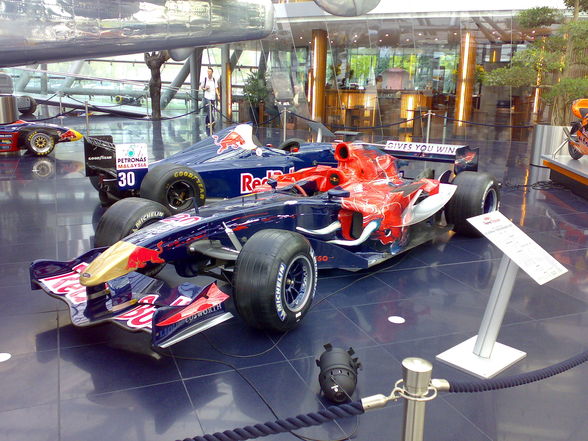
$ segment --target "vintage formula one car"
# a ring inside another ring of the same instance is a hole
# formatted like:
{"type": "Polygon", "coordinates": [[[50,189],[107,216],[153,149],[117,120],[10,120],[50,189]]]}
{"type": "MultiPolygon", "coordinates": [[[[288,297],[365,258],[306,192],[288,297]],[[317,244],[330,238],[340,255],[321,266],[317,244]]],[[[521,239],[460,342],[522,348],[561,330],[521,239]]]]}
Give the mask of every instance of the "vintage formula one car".
{"type": "Polygon", "coordinates": [[[191,208],[195,199],[200,206],[204,204],[206,197],[233,197],[251,192],[255,187],[280,174],[319,164],[335,164],[331,143],[304,143],[297,139],[288,140],[276,148],[261,145],[253,136],[252,126],[244,124],[224,129],[176,154],[149,165],[147,175],[120,167],[120,157],[117,162],[117,147],[112,142],[112,138],[99,137],[85,138],[86,170],[103,203],[107,204],[126,197],[138,196],[159,202],[175,213],[191,208]]]}
{"type": "Polygon", "coordinates": [[[38,156],[45,156],[51,153],[54,149],[56,143],[75,141],[82,139],[82,135],[75,130],[51,124],[32,122],[18,120],[12,123],[0,125],[0,152],[13,152],[22,149],[26,149],[31,153],[38,156]]]}
{"type": "Polygon", "coordinates": [[[253,327],[276,331],[286,331],[296,326],[309,310],[315,291],[318,268],[338,268],[356,270],[371,267],[450,230],[470,235],[478,234],[466,218],[498,209],[500,196],[497,180],[487,173],[464,171],[452,178],[445,172],[439,180],[418,176],[411,180],[403,177],[398,169],[399,160],[376,147],[341,143],[334,148],[337,167],[319,165],[272,178],[249,195],[221,201],[171,216],[165,207],[153,201],[137,198],[123,199],[109,208],[98,224],[95,241],[97,248],[67,262],[41,260],[33,262],[30,267],[32,288],[40,288],[69,305],[73,324],[81,327],[109,320],[131,330],[151,331],[153,346],[166,347],[237,315],[253,327]],[[222,280],[203,287],[186,282],[174,288],[153,277],[166,263],[173,264],[181,277],[207,275],[222,280]]]}
{"type": "Polygon", "coordinates": [[[578,99],[572,105],[572,110],[575,116],[579,117],[579,121],[573,122],[570,132],[571,137],[568,143],[568,152],[573,159],[579,159],[584,155],[588,155],[588,99],[578,99]]]}

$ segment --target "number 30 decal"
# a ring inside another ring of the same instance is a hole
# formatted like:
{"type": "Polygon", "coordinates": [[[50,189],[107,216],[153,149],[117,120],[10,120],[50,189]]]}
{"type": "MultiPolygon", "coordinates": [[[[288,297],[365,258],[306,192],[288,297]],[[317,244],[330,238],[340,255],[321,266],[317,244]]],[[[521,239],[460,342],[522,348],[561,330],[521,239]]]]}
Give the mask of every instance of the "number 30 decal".
{"type": "Polygon", "coordinates": [[[128,172],[118,172],[118,184],[119,188],[132,187],[134,186],[136,181],[135,176],[135,172],[131,171],[126,171],[128,172]]]}

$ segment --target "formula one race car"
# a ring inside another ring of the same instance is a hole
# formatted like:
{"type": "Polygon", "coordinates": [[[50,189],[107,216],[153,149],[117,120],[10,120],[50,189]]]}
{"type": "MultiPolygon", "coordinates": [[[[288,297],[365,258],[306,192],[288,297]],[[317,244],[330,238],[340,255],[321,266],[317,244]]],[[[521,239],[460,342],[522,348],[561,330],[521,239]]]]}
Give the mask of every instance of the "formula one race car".
{"type": "Polygon", "coordinates": [[[18,120],[12,123],[0,125],[0,152],[14,152],[22,149],[26,149],[31,153],[37,156],[45,156],[49,154],[54,150],[55,144],[62,142],[76,141],[82,139],[82,135],[75,130],[51,124],[32,122],[18,120]]]}
{"type": "Polygon", "coordinates": [[[584,155],[588,155],[588,99],[578,99],[572,105],[572,110],[575,116],[576,116],[581,120],[573,122],[570,132],[571,137],[568,143],[568,152],[573,159],[579,159],[584,155]]]}
{"type": "Polygon", "coordinates": [[[447,172],[439,180],[418,176],[411,180],[403,178],[398,168],[399,160],[376,147],[341,143],[334,148],[338,167],[319,165],[276,177],[257,187],[252,194],[222,201],[168,217],[169,211],[159,203],[139,198],[122,199],[107,210],[96,229],[96,248],[71,261],[64,262],[41,260],[33,262],[30,267],[32,288],[40,288],[69,305],[73,324],[81,327],[109,320],[131,330],[151,331],[153,346],[166,347],[235,316],[256,328],[282,332],[294,328],[309,310],[315,291],[318,268],[340,268],[354,271],[373,266],[450,230],[474,236],[478,233],[465,219],[499,209],[499,184],[490,174],[465,171],[458,173],[452,180],[447,172]],[[174,288],[153,277],[166,263],[173,264],[181,277],[205,275],[222,280],[203,287],[186,282],[174,288]]]}
{"type": "Polygon", "coordinates": [[[113,145],[111,137],[94,137],[85,139],[86,170],[104,205],[126,197],[138,196],[159,202],[175,213],[192,208],[194,198],[199,205],[203,205],[206,197],[232,197],[249,193],[257,186],[278,175],[319,164],[335,164],[331,143],[307,143],[294,139],[288,140],[276,148],[260,145],[253,135],[251,126],[244,124],[224,129],[184,150],[165,159],[149,165],[149,170],[131,170],[120,161],[127,159],[120,152],[120,146],[113,145]]]}

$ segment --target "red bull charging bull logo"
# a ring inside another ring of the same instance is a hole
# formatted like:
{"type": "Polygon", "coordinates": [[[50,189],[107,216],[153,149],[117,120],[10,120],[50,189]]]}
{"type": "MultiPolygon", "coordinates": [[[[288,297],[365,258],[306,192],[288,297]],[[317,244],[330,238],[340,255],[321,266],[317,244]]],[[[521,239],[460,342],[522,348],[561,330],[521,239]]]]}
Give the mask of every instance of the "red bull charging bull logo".
{"type": "Polygon", "coordinates": [[[157,249],[153,250],[151,249],[138,246],[136,247],[128,258],[127,269],[134,269],[143,268],[149,263],[165,263],[165,260],[161,259],[159,256],[163,250],[162,245],[164,241],[160,241],[157,245],[157,249]]]}
{"type": "Polygon", "coordinates": [[[217,153],[218,155],[230,149],[235,149],[242,148],[250,150],[256,149],[257,147],[253,141],[252,136],[252,127],[248,125],[238,125],[235,129],[230,132],[220,140],[218,135],[212,135],[213,143],[218,146],[217,153]]]}

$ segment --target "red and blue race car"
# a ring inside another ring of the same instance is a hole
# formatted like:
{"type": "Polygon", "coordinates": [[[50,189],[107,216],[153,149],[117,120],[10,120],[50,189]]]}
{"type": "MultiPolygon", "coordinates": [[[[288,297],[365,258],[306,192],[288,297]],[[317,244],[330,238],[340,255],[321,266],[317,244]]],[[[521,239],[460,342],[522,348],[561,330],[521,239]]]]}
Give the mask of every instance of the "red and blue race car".
{"type": "Polygon", "coordinates": [[[82,135],[75,130],[51,124],[32,122],[18,120],[12,123],[0,125],[0,152],[13,152],[25,149],[37,156],[45,156],[50,154],[54,150],[56,143],[75,141],[82,139],[82,135]]]}
{"type": "Polygon", "coordinates": [[[401,161],[374,146],[339,143],[333,150],[337,167],[318,165],[272,178],[247,195],[221,201],[173,215],[162,204],[139,198],[125,198],[110,207],[99,222],[95,238],[96,248],[70,261],[38,260],[30,266],[32,288],[39,288],[68,304],[73,325],[85,326],[109,320],[128,329],[152,332],[152,345],[166,347],[235,316],[256,328],[282,332],[294,328],[309,310],[314,296],[319,268],[364,269],[382,262],[453,229],[469,236],[477,233],[466,218],[498,210],[500,194],[498,181],[489,174],[457,169],[457,174],[446,173],[434,180],[427,172],[410,180],[399,171],[401,161]],[[172,287],[154,277],[165,264],[172,264],[180,277],[211,276],[219,280],[202,287],[188,282],[172,287]]]}

